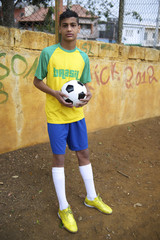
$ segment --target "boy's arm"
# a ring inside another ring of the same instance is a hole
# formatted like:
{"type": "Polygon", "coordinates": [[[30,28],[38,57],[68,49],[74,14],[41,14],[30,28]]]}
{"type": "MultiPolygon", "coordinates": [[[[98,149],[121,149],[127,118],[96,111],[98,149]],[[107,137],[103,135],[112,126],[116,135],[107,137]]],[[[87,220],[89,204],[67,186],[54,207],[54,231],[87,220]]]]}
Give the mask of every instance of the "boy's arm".
{"type": "Polygon", "coordinates": [[[36,77],[35,77],[33,82],[35,86],[36,87],[40,90],[46,93],[51,95],[56,98],[59,102],[67,107],[73,108],[72,107],[74,106],[70,103],[67,103],[64,99],[63,97],[68,97],[65,94],[60,91],[58,91],[54,90],[49,87],[41,80],[40,80],[36,77]]]}

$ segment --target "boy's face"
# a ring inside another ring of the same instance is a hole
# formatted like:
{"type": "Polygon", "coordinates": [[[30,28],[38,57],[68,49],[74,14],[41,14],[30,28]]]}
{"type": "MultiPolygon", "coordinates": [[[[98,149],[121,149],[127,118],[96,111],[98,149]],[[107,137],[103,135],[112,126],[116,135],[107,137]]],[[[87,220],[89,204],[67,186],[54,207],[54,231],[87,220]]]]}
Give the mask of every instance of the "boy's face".
{"type": "Polygon", "coordinates": [[[69,18],[63,19],[61,22],[61,24],[59,30],[60,35],[61,33],[62,40],[68,41],[72,41],[76,40],[77,36],[77,34],[78,34],[80,30],[80,26],[78,25],[77,20],[75,17],[71,17],[69,18]]]}

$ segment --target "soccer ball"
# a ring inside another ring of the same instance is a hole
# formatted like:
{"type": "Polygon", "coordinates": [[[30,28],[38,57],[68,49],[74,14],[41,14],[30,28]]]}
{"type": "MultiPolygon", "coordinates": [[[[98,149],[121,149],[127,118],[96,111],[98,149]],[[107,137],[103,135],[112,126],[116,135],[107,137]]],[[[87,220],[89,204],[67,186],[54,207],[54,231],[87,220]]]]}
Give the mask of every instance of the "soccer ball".
{"type": "Polygon", "coordinates": [[[85,99],[86,97],[87,90],[84,84],[79,81],[75,80],[71,80],[71,81],[66,82],[62,87],[61,91],[66,95],[68,96],[68,98],[64,97],[65,101],[69,103],[72,103],[74,107],[75,106],[80,103],[81,103],[80,99],[85,99]]]}

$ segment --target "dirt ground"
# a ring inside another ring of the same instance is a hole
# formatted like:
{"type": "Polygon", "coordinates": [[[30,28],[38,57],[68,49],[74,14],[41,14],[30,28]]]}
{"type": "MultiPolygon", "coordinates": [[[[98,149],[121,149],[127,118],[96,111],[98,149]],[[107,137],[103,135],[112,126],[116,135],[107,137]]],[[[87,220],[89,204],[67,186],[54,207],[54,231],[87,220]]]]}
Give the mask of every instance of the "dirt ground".
{"type": "Polygon", "coordinates": [[[52,180],[51,170],[52,164],[52,155],[49,143],[42,144],[3,154],[0,155],[0,167],[1,171],[0,182],[0,205],[1,209],[0,224],[0,240],[57,240],[61,239],[76,240],[110,239],[117,240],[156,240],[160,239],[160,136],[160,117],[158,117],[98,131],[89,134],[89,139],[90,159],[92,163],[97,193],[99,193],[105,202],[113,208],[113,215],[105,215],[94,209],[87,208],[83,203],[85,195],[85,188],[79,172],[78,166],[75,154],[67,149],[65,166],[67,198],[72,208],[79,230],[77,234],[72,234],[63,229],[60,221],[57,216],[58,205],[52,180]]]}

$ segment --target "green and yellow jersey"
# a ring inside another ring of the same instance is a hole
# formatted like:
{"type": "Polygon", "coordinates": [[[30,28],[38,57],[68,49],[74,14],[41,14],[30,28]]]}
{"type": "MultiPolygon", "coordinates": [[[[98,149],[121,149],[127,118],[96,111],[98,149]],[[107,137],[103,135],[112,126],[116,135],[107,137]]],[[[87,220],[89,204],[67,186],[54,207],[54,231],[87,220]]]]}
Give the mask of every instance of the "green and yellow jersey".
{"type": "MultiPolygon", "coordinates": [[[[75,49],[71,50],[65,50],[59,43],[49,47],[44,48],[41,53],[38,66],[35,75],[38,79],[43,80],[46,76],[46,84],[54,90],[61,90],[63,84],[71,80],[75,79],[80,81],[85,84],[91,81],[90,68],[89,59],[86,53],[82,51],[76,47],[75,49]]],[[[84,116],[83,109],[82,107],[78,108],[75,107],[71,108],[66,107],[60,103],[57,99],[49,94],[46,94],[46,107],[45,107],[47,118],[47,123],[61,124],[75,122],[81,120],[84,116]]]]}

